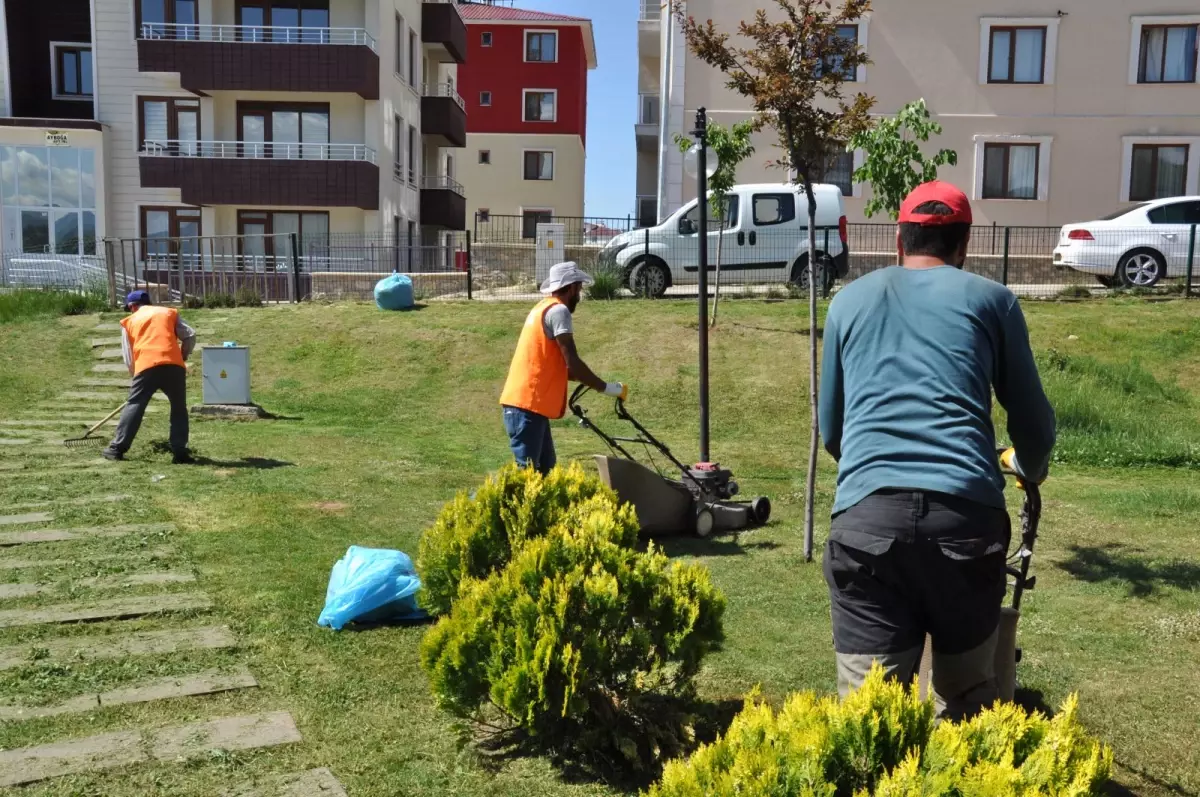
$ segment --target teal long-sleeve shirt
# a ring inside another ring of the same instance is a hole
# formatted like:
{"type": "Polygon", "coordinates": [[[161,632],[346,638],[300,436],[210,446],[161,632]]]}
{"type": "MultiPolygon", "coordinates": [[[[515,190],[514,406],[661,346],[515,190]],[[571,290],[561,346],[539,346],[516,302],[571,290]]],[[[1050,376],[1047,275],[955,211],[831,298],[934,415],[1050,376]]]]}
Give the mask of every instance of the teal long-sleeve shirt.
{"type": "Polygon", "coordinates": [[[998,462],[991,410],[992,392],[1008,414],[1008,430],[1022,474],[1037,481],[1045,477],[1055,439],[1055,416],[1043,390],[1031,350],[1026,323],[1016,297],[1002,285],[950,266],[919,270],[890,266],[849,283],[832,301],[825,325],[819,408],[820,431],[826,450],[839,462],[835,515],[881,489],[909,489],[945,493],[995,507],[1004,507],[1004,479],[998,462]]]}

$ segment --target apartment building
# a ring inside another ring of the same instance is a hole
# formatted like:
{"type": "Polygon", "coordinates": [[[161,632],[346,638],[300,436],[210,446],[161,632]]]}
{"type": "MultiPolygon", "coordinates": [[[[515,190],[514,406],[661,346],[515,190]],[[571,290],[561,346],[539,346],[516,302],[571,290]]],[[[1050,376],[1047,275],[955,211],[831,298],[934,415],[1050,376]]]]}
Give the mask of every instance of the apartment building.
{"type": "MultiPolygon", "coordinates": [[[[958,166],[942,170],[941,176],[962,186],[973,199],[977,224],[1053,225],[1094,218],[1137,200],[1200,192],[1200,90],[1197,45],[1200,15],[1194,5],[1156,0],[1063,0],[1045,8],[1018,0],[948,3],[937,0],[883,1],[865,18],[844,29],[873,59],[845,87],[875,96],[877,114],[894,113],[907,102],[923,97],[945,131],[930,147],[950,147],[959,154],[958,166]]],[[[664,218],[694,195],[694,181],[684,177],[682,158],[670,140],[675,133],[691,129],[696,108],[707,107],[711,119],[726,125],[749,117],[747,101],[725,87],[723,76],[688,53],[678,24],[653,0],[643,0],[639,25],[639,117],[636,124],[638,213],[643,221],[664,218]]],[[[731,32],[762,3],[687,0],[687,13],[731,32]]],[[[865,221],[862,211],[869,188],[850,181],[862,153],[846,153],[825,178],[843,188],[851,221],[865,221]]],[[[767,130],[757,139],[757,154],[738,171],[741,181],[780,180],[786,177],[767,163],[778,156],[773,135],[767,130]]]]}
{"type": "Polygon", "coordinates": [[[468,61],[460,70],[460,86],[467,104],[468,129],[466,155],[458,173],[468,196],[468,221],[498,217],[520,217],[523,237],[534,238],[537,224],[553,217],[580,217],[584,215],[588,72],[598,66],[591,20],[518,8],[506,3],[471,3],[460,6],[468,27],[468,61]]]}
{"type": "Polygon", "coordinates": [[[244,236],[241,255],[271,254],[268,234],[298,233],[302,239],[340,233],[387,235],[408,245],[437,243],[446,231],[466,229],[465,195],[447,170],[453,151],[466,145],[466,107],[455,88],[457,66],[466,59],[466,28],[455,1],[399,0],[0,0],[0,61],[3,65],[0,170],[3,185],[0,230],[5,251],[93,254],[97,238],[244,236]]]}

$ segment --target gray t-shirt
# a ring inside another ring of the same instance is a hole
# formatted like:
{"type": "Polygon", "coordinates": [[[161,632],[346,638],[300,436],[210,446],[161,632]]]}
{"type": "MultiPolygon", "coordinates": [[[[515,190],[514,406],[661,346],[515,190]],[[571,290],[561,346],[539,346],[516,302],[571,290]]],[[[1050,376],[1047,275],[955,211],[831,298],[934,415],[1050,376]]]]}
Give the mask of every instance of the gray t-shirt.
{"type": "Polygon", "coordinates": [[[548,338],[554,339],[563,334],[573,334],[573,324],[571,311],[565,304],[557,304],[547,309],[543,316],[543,328],[548,338]]]}

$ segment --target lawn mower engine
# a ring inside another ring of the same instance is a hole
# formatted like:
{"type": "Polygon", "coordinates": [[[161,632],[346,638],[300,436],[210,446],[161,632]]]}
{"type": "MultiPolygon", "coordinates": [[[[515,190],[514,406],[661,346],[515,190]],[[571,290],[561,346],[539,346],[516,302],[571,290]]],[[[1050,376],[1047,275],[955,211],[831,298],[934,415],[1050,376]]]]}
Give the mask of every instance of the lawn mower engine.
{"type": "Polygon", "coordinates": [[[689,467],[682,464],[667,447],[646,430],[628,411],[623,401],[616,400],[616,415],[630,423],[639,434],[635,437],[617,437],[608,435],[592,422],[578,402],[589,389],[581,385],[571,397],[570,407],[582,426],[594,432],[609,446],[613,456],[599,455],[595,457],[601,480],[616,492],[620,501],[634,505],[642,531],[647,534],[689,532],[704,538],[718,532],[736,531],[765,524],[769,520],[771,509],[769,499],[761,497],[748,501],[737,499],[739,487],[731,472],[716,463],[699,463],[689,467]],[[679,478],[670,478],[638,461],[624,448],[622,444],[638,444],[657,451],[676,468],[679,478]]]}

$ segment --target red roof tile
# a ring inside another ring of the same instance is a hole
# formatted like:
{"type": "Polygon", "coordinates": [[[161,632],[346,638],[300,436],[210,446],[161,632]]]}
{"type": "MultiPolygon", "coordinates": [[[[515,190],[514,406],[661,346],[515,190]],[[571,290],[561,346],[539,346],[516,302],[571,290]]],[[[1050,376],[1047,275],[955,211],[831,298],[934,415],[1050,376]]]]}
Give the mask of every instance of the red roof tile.
{"type": "Polygon", "coordinates": [[[560,22],[592,22],[587,18],[500,6],[485,5],[476,3],[460,3],[459,8],[465,20],[490,20],[560,22]]]}

